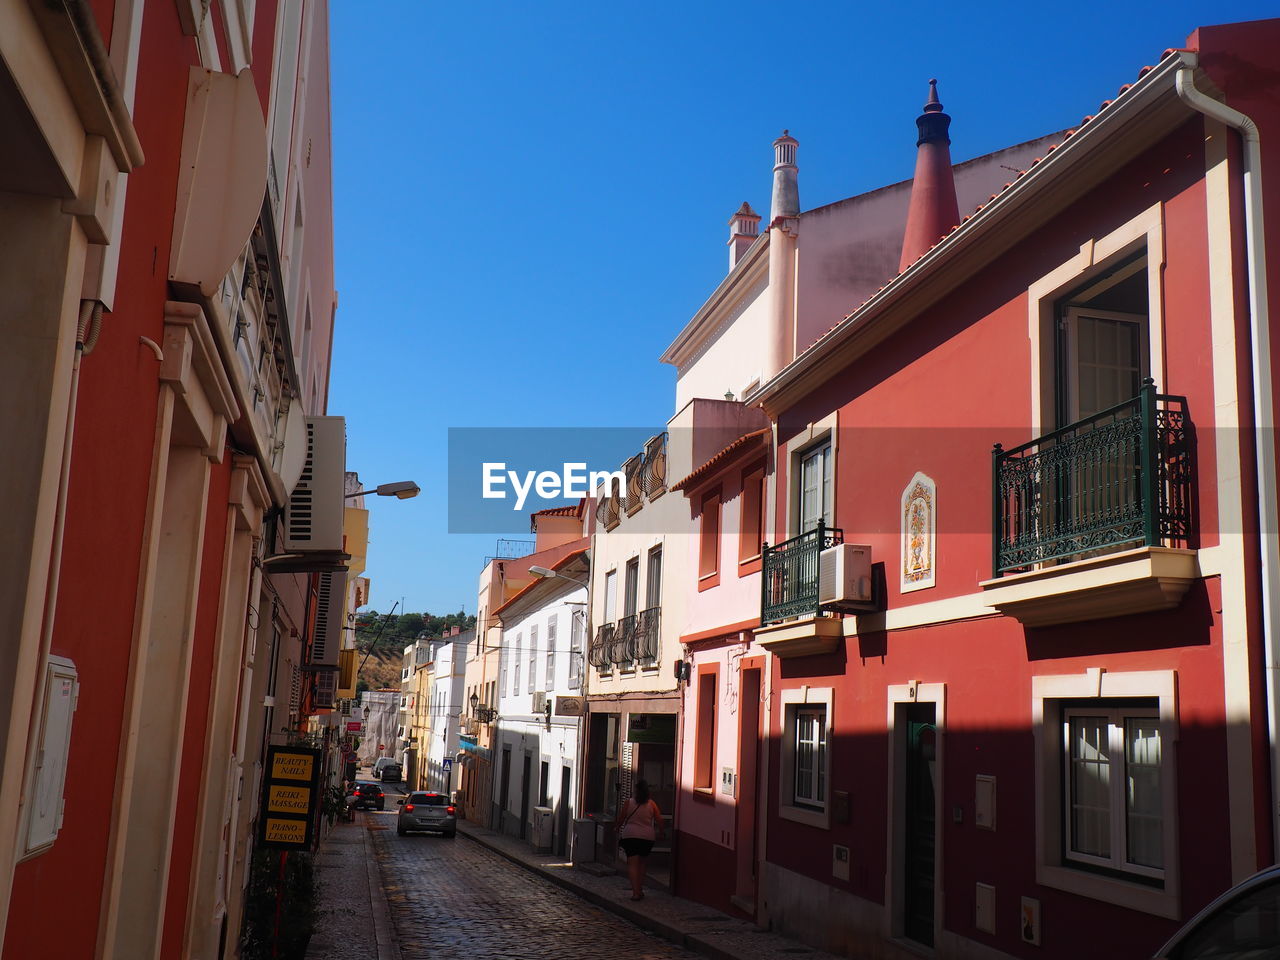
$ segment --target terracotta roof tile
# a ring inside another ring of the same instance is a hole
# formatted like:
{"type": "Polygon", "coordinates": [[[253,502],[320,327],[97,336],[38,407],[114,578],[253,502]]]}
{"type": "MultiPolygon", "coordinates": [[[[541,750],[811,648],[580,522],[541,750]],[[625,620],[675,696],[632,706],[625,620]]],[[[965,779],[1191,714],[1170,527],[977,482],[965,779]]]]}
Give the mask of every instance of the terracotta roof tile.
{"type": "Polygon", "coordinates": [[[671,490],[678,491],[696,483],[715,473],[717,469],[739,453],[770,433],[770,428],[763,428],[747,434],[733,441],[688,475],[671,486],[671,490]]]}

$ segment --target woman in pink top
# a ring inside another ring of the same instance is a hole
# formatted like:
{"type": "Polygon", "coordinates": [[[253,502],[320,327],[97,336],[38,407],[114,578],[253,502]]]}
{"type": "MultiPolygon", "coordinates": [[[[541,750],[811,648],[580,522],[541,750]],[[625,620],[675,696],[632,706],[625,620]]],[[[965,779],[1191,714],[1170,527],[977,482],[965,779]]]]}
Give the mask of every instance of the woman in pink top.
{"type": "Polygon", "coordinates": [[[618,832],[619,843],[628,858],[628,872],[632,888],[632,900],[642,900],[646,861],[656,841],[664,836],[662,816],[657,804],[651,799],[647,782],[642,779],[635,783],[633,795],[622,807],[615,821],[618,832]]]}

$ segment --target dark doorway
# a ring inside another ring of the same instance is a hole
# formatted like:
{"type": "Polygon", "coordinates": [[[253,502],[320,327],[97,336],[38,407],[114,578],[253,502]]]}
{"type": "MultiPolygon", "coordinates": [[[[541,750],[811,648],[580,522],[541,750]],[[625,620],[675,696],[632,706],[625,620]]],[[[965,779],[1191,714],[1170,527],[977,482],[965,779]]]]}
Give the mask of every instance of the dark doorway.
{"type": "Polygon", "coordinates": [[[756,887],[757,836],[756,821],[757,777],[760,742],[760,717],[761,669],[742,669],[741,683],[736,835],[738,844],[737,861],[736,896],[742,901],[754,904],[756,887]]]}
{"type": "Polygon", "coordinates": [[[499,832],[505,832],[505,824],[510,795],[511,757],[510,747],[504,747],[502,753],[500,780],[500,791],[497,804],[498,808],[498,821],[495,826],[499,832]]]}
{"type": "Polygon", "coordinates": [[[539,792],[539,798],[538,805],[544,807],[548,806],[549,798],[549,779],[550,775],[549,770],[549,761],[542,761],[540,765],[539,792]]]}
{"type": "Polygon", "coordinates": [[[521,796],[519,835],[520,839],[527,839],[529,818],[532,756],[526,752],[523,757],[523,766],[520,786],[521,796]]]}
{"type": "Polygon", "coordinates": [[[571,768],[563,765],[558,803],[555,848],[558,855],[567,857],[568,847],[569,817],[571,802],[571,768]]]}
{"type": "Polygon", "coordinates": [[[905,937],[927,946],[934,945],[936,823],[935,818],[937,735],[934,704],[909,704],[904,711],[906,742],[905,766],[903,919],[905,937]]]}

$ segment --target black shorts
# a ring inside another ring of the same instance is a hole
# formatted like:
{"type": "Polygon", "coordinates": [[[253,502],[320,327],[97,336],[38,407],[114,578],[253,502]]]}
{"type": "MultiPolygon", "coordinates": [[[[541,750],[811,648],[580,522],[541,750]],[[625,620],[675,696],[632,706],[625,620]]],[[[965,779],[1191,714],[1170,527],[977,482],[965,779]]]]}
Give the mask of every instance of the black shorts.
{"type": "Polygon", "coordinates": [[[630,837],[619,840],[619,844],[628,858],[635,856],[648,856],[652,850],[655,841],[639,838],[630,837]]]}

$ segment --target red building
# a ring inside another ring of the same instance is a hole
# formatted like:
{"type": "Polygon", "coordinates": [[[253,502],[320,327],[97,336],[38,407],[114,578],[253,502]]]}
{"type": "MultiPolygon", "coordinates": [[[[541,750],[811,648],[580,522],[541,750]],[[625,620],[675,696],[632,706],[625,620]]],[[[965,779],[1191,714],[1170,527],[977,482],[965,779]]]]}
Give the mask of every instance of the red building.
{"type": "Polygon", "coordinates": [[[0,14],[0,91],[8,146],[0,163],[0,281],[8,346],[0,360],[7,459],[0,601],[8,714],[0,780],[0,903],[4,957],[54,951],[58,956],[131,958],[236,956],[264,745],[302,727],[329,670],[316,624],[327,611],[321,581],[342,568],[342,428],[325,413],[334,295],[329,161],[327,8],[324,3],[69,1],[65,3],[8,3],[0,14]],[[289,495],[305,487],[338,532],[291,566],[275,562],[296,532],[289,495]],[[328,431],[323,462],[307,462],[308,431],[328,431]]]}
{"type": "Polygon", "coordinates": [[[1107,956],[1145,956],[1212,897],[1276,858],[1274,633],[1277,520],[1267,286],[1276,289],[1276,219],[1277,161],[1257,147],[1280,129],[1280,107],[1266,91],[1280,20],[1199,29],[957,223],[945,115],[933,94],[919,122],[919,159],[899,273],[810,345],[796,331],[811,320],[774,311],[764,343],[782,345],[742,403],[763,409],[772,428],[694,462],[686,481],[700,545],[760,566],[759,607],[719,614],[724,630],[689,630],[686,651],[694,666],[683,709],[682,797],[694,823],[720,808],[726,885],[706,882],[707,839],[677,850],[677,892],[735,905],[760,921],[833,951],[869,955],[1080,957],[1107,943],[1107,956]],[[752,518],[722,530],[722,516],[753,516],[753,488],[765,501],[760,561],[736,541],[761,537],[752,518]],[[757,691],[760,711],[725,714],[723,690],[744,706],[757,691]],[[701,656],[708,644],[732,655],[701,656]]]}

